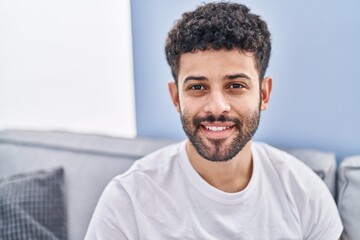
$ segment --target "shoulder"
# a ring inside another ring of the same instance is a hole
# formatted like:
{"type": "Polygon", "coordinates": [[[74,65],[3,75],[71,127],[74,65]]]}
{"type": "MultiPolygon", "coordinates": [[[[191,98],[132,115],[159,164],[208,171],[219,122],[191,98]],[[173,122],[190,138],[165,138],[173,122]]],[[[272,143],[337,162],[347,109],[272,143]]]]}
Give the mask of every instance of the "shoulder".
{"type": "Polygon", "coordinates": [[[254,156],[262,167],[263,174],[272,180],[278,182],[282,187],[284,192],[288,195],[288,199],[292,200],[299,204],[305,204],[306,201],[310,201],[314,198],[318,198],[318,192],[328,191],[328,188],[322,180],[313,170],[300,160],[284,151],[263,143],[257,142],[253,144],[253,152],[254,156]]]}
{"type": "Polygon", "coordinates": [[[114,179],[108,183],[108,184],[104,190],[97,204],[91,219],[85,238],[86,240],[95,239],[126,239],[137,236],[137,225],[132,204],[125,191],[119,181],[114,179]],[[122,206],[120,208],[115,206],[122,206]]]}
{"type": "Polygon", "coordinates": [[[279,177],[283,180],[293,180],[294,182],[289,183],[294,183],[312,185],[314,182],[323,183],[320,177],[318,177],[314,171],[308,166],[300,160],[294,156],[282,150],[276,148],[264,143],[258,142],[254,142],[252,147],[253,153],[259,160],[261,164],[266,171],[274,172],[279,177]]]}
{"type": "Polygon", "coordinates": [[[121,183],[124,188],[127,188],[128,185],[131,186],[135,184],[139,184],[145,182],[144,184],[150,181],[153,181],[159,178],[165,178],[172,169],[177,168],[179,156],[185,142],[180,142],[162,148],[140,159],[135,161],[133,165],[124,173],[115,177],[114,180],[117,182],[121,183]]]}
{"type": "Polygon", "coordinates": [[[138,231],[136,216],[136,211],[142,211],[147,210],[146,206],[149,201],[153,201],[155,197],[163,193],[161,182],[165,182],[169,175],[169,171],[176,162],[177,157],[181,148],[181,143],[177,143],[163,148],[136,161],[130,169],[124,173],[115,177],[108,183],[99,200],[95,210],[88,230],[87,239],[92,239],[93,235],[101,236],[101,239],[126,239],[130,236],[136,238],[138,231]]]}
{"type": "Polygon", "coordinates": [[[264,174],[271,175],[272,179],[276,179],[283,191],[295,215],[297,215],[306,239],[338,239],[342,230],[342,225],[335,202],[328,188],[319,176],[305,164],[293,156],[283,151],[263,143],[253,143],[253,153],[258,157],[263,170],[264,174]],[[323,238],[327,236],[330,238],[323,238]]]}
{"type": "Polygon", "coordinates": [[[172,144],[155,151],[155,152],[149,154],[142,158],[137,160],[134,164],[129,170],[128,172],[135,171],[135,170],[148,171],[154,168],[158,168],[164,165],[172,164],[171,163],[173,160],[174,162],[176,158],[179,154],[183,145],[186,143],[184,142],[180,142],[178,143],[172,144]]]}

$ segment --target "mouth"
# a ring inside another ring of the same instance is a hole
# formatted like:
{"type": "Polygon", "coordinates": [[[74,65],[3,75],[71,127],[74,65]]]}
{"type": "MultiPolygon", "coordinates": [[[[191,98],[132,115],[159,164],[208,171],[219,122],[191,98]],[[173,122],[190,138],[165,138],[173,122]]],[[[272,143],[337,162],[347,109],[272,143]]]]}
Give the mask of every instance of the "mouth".
{"type": "Polygon", "coordinates": [[[219,132],[219,131],[223,131],[229,129],[230,129],[230,127],[222,126],[202,126],[205,128],[210,131],[219,132]]]}
{"type": "Polygon", "coordinates": [[[203,123],[202,125],[201,123],[201,128],[206,138],[213,139],[224,139],[229,137],[233,131],[233,130],[235,127],[236,126],[232,123],[203,123]]]}

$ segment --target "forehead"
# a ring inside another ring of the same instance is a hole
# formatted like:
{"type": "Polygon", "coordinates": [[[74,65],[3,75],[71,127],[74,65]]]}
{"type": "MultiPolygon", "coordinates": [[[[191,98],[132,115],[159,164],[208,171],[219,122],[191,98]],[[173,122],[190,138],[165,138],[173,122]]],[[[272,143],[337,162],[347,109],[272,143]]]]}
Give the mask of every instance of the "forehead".
{"type": "Polygon", "coordinates": [[[208,78],[220,78],[226,75],[238,74],[239,73],[244,73],[254,78],[254,80],[259,78],[258,71],[256,67],[256,63],[254,54],[249,52],[242,52],[238,50],[234,49],[235,50],[215,50],[197,51],[193,53],[187,53],[183,54],[180,58],[179,71],[178,78],[179,82],[183,82],[186,77],[190,75],[201,76],[208,78]]]}

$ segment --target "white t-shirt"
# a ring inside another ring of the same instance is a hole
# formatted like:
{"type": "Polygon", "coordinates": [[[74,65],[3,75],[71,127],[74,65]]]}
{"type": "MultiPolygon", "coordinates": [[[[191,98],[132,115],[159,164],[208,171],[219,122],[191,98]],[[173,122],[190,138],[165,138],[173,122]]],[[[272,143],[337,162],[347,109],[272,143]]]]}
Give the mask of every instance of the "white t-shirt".
{"type": "Polygon", "coordinates": [[[335,203],[329,191],[323,182],[311,169],[289,154],[262,143],[252,143],[253,173],[249,184],[243,191],[235,193],[227,193],[217,189],[206,182],[195,170],[190,163],[185,148],[185,141],[157,151],[136,162],[127,172],[114,178],[105,189],[98,203],[87,232],[85,240],[130,239],[148,239],[152,240],[171,239],[204,239],[208,240],[237,239],[250,240],[254,239],[285,240],[334,240],[339,238],[343,228],[335,203]]]}

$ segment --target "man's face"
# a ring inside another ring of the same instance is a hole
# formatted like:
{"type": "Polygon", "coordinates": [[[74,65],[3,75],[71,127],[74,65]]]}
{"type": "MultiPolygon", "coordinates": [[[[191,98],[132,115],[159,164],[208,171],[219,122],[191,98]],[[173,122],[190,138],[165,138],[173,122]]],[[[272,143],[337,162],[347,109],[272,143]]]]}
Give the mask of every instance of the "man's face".
{"type": "Polygon", "coordinates": [[[224,161],[229,160],[236,156],[251,139],[255,133],[259,123],[261,109],[265,109],[268,101],[264,102],[260,95],[269,95],[271,88],[271,79],[270,82],[270,89],[268,93],[263,91],[264,86],[260,87],[258,72],[256,68],[254,55],[247,53],[242,53],[237,50],[219,50],[221,51],[210,50],[183,54],[180,59],[180,65],[178,77],[178,86],[176,87],[175,83],[170,84],[169,87],[173,102],[181,116],[183,127],[193,146],[202,157],[211,161],[224,161]]]}

